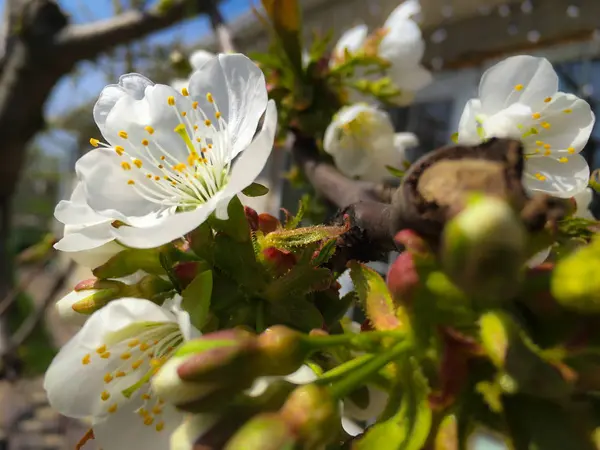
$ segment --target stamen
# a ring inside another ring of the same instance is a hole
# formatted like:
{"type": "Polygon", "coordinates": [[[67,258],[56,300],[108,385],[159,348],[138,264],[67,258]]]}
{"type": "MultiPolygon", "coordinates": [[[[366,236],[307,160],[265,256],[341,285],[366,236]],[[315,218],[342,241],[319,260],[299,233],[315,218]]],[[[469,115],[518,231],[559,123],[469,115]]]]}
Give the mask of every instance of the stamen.
{"type": "Polygon", "coordinates": [[[147,139],[143,139],[141,142],[143,146],[147,146],[149,145],[149,141],[147,139]]]}
{"type": "Polygon", "coordinates": [[[130,185],[134,185],[135,183],[135,181],[131,179],[129,180],[128,180],[127,184],[130,185]]]}
{"type": "Polygon", "coordinates": [[[132,348],[136,347],[139,343],[139,339],[132,339],[128,344],[129,347],[132,348]]]}
{"type": "Polygon", "coordinates": [[[148,415],[144,419],[144,424],[148,426],[152,425],[154,421],[154,419],[153,417],[148,415]]]}
{"type": "Polygon", "coordinates": [[[536,146],[543,146],[544,144],[544,142],[542,141],[538,140],[535,142],[536,146]]]}
{"type": "Polygon", "coordinates": [[[163,430],[164,428],[164,421],[163,423],[162,421],[157,423],[155,428],[157,432],[159,432],[163,430]]]}
{"type": "Polygon", "coordinates": [[[145,129],[148,133],[152,135],[154,132],[154,131],[153,127],[149,126],[146,126],[145,129]]]}
{"type": "Polygon", "coordinates": [[[124,152],[124,148],[120,146],[115,146],[115,148],[114,148],[116,152],[119,156],[122,156],[124,152]]]}
{"type": "Polygon", "coordinates": [[[120,355],[120,357],[122,360],[126,360],[130,358],[131,356],[132,355],[128,352],[124,352],[124,353],[120,355]]]}
{"type": "Polygon", "coordinates": [[[170,106],[174,106],[175,104],[175,100],[174,96],[169,96],[167,100],[167,101],[170,106]]]}
{"type": "Polygon", "coordinates": [[[96,352],[99,354],[105,353],[107,348],[106,349],[106,345],[102,345],[96,349],[96,352]]]}
{"type": "Polygon", "coordinates": [[[128,139],[128,133],[124,131],[119,131],[118,134],[118,136],[124,139],[128,139]]]}
{"type": "Polygon", "coordinates": [[[513,88],[517,91],[520,91],[524,89],[524,85],[522,84],[518,84],[513,88]]]}
{"type": "Polygon", "coordinates": [[[122,163],[121,161],[121,166],[123,169],[124,170],[129,171],[127,170],[131,170],[131,165],[127,162],[123,161],[122,163]]]}
{"type": "Polygon", "coordinates": [[[213,97],[211,93],[207,93],[206,97],[208,102],[212,104],[213,102],[214,104],[214,100],[213,97]]]}
{"type": "Polygon", "coordinates": [[[536,112],[537,113],[533,113],[532,116],[533,119],[537,119],[536,120],[541,118],[541,114],[536,112]]]}
{"type": "Polygon", "coordinates": [[[141,168],[142,166],[142,161],[138,159],[134,159],[133,162],[136,167],[141,168]]]}
{"type": "Polygon", "coordinates": [[[185,96],[189,96],[189,92],[187,88],[183,87],[181,90],[182,95],[185,96]]]}
{"type": "Polygon", "coordinates": [[[562,113],[569,114],[573,112],[572,109],[566,109],[562,111],[564,112],[562,113]]]}
{"type": "Polygon", "coordinates": [[[574,147],[571,147],[567,148],[567,150],[570,154],[574,154],[575,153],[575,149],[574,147]]]}
{"type": "Polygon", "coordinates": [[[195,111],[197,108],[199,103],[197,102],[199,101],[195,101],[192,103],[192,107],[195,111]]]}
{"type": "Polygon", "coordinates": [[[544,144],[544,148],[547,150],[549,150],[551,147],[551,145],[549,144],[544,144]]]}
{"type": "Polygon", "coordinates": [[[540,181],[544,181],[546,180],[546,176],[545,176],[538,172],[538,173],[535,174],[535,177],[540,181]]]}
{"type": "Polygon", "coordinates": [[[91,361],[91,356],[90,354],[86,354],[82,359],[82,364],[84,365],[88,365],[91,361]]]}
{"type": "Polygon", "coordinates": [[[94,147],[98,147],[100,142],[99,141],[99,140],[94,138],[90,138],[89,143],[90,141],[90,144],[94,147]]]}
{"type": "Polygon", "coordinates": [[[552,98],[550,97],[546,97],[548,98],[544,99],[544,102],[547,103],[551,102],[552,100],[552,98]]]}
{"type": "Polygon", "coordinates": [[[103,401],[107,401],[110,397],[110,393],[107,391],[103,391],[101,394],[101,398],[103,401]]]}
{"type": "Polygon", "coordinates": [[[117,410],[117,404],[115,404],[117,403],[113,404],[108,408],[108,412],[111,413],[111,414],[116,412],[117,410]]]}
{"type": "Polygon", "coordinates": [[[543,122],[540,124],[543,128],[548,129],[552,126],[547,122],[543,122]]]}
{"type": "Polygon", "coordinates": [[[208,119],[206,119],[205,122],[204,122],[207,127],[211,126],[212,122],[208,119]]]}
{"type": "Polygon", "coordinates": [[[108,359],[110,357],[111,353],[107,351],[107,352],[104,353],[99,356],[104,359],[108,359]]]}
{"type": "Polygon", "coordinates": [[[117,371],[115,375],[115,377],[119,378],[127,376],[125,375],[127,374],[123,371],[117,371]]]}
{"type": "Polygon", "coordinates": [[[113,375],[111,373],[107,373],[104,377],[104,381],[107,385],[109,383],[113,380],[113,375]]]}
{"type": "Polygon", "coordinates": [[[217,119],[221,118],[221,113],[220,111],[216,111],[215,115],[217,119]]]}
{"type": "Polygon", "coordinates": [[[562,157],[558,158],[558,161],[561,163],[566,163],[568,162],[568,158],[566,157],[562,157]]]}
{"type": "Polygon", "coordinates": [[[136,370],[137,369],[142,365],[143,361],[142,360],[139,360],[135,361],[132,365],[132,369],[136,370]]]}

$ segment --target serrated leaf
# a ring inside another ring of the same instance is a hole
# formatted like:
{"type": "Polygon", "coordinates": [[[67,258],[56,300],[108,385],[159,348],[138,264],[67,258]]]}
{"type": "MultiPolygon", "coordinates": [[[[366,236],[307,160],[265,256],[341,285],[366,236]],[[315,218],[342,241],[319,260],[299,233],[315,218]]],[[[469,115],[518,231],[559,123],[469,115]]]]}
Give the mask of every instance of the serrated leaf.
{"type": "Polygon", "coordinates": [[[324,291],[315,294],[315,303],[323,316],[323,320],[328,327],[342,319],[350,307],[352,305],[357,301],[358,297],[354,291],[349,292],[342,297],[338,297],[339,294],[328,291],[324,291]]]}
{"type": "Polygon", "coordinates": [[[323,318],[320,312],[314,304],[303,298],[299,297],[288,297],[279,302],[265,305],[267,313],[271,323],[284,324],[303,331],[309,331],[316,328],[320,328],[323,324],[323,318]]]}
{"type": "Polygon", "coordinates": [[[286,222],[284,226],[285,229],[292,230],[298,227],[304,216],[308,203],[308,198],[305,194],[299,202],[298,210],[295,216],[291,216],[286,213],[286,222]]]}
{"type": "Polygon", "coordinates": [[[266,195],[269,191],[269,189],[265,186],[261,184],[257,183],[252,183],[251,185],[245,188],[242,192],[245,195],[249,197],[258,197],[266,195]]]}
{"type": "Polygon", "coordinates": [[[328,286],[333,278],[331,271],[324,268],[316,268],[310,265],[296,265],[289,270],[286,274],[272,281],[264,291],[263,296],[272,303],[280,303],[285,302],[285,299],[294,296],[301,296],[328,286]]]}
{"type": "Polygon", "coordinates": [[[328,262],[335,253],[336,249],[337,249],[336,245],[337,239],[330,239],[324,243],[318,251],[318,253],[311,262],[315,266],[320,266],[328,262]]]}
{"type": "Polygon", "coordinates": [[[336,226],[315,226],[295,229],[281,229],[270,233],[260,240],[262,248],[273,247],[291,250],[321,241],[336,238],[346,231],[344,227],[336,226]]]}
{"type": "Polygon", "coordinates": [[[365,312],[373,327],[377,330],[398,330],[408,325],[404,323],[397,317],[397,307],[383,279],[375,270],[355,261],[349,263],[351,277],[360,301],[365,312]]]}
{"type": "Polygon", "coordinates": [[[404,367],[405,383],[400,407],[397,413],[387,420],[376,424],[367,431],[364,436],[352,446],[352,450],[370,450],[375,449],[398,450],[421,450],[426,442],[430,431],[432,420],[432,412],[428,403],[429,386],[417,363],[413,360],[408,360],[404,367]]]}
{"type": "Polygon", "coordinates": [[[177,277],[176,277],[174,273],[173,268],[174,263],[171,259],[169,254],[165,252],[161,252],[159,255],[159,261],[165,272],[170,281],[177,290],[177,291],[181,291],[181,286],[179,281],[177,277]]]}
{"type": "Polygon", "coordinates": [[[386,164],[386,168],[391,175],[400,179],[402,179],[405,175],[405,171],[403,171],[397,168],[387,165],[386,164]]]}
{"type": "Polygon", "coordinates": [[[263,289],[266,283],[267,277],[262,267],[256,258],[251,241],[241,243],[224,234],[219,234],[215,236],[215,266],[236,283],[246,289],[251,293],[257,292],[263,289]]]}
{"type": "Polygon", "coordinates": [[[456,415],[447,415],[442,420],[438,428],[434,444],[434,450],[459,450],[458,425],[456,415]]]}
{"type": "Polygon", "coordinates": [[[191,322],[198,330],[202,330],[208,321],[211,301],[213,281],[212,271],[209,270],[199,273],[186,288],[182,292],[182,308],[189,313],[191,322]]]}

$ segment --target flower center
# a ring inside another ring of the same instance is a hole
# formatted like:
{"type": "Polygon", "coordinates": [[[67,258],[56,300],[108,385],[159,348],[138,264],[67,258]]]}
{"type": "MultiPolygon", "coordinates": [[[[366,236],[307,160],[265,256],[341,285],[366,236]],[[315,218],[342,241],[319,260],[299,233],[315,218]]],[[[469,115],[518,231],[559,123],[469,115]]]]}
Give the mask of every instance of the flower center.
{"type": "Polygon", "coordinates": [[[87,353],[80,362],[84,365],[93,364],[96,358],[107,360],[102,366],[110,369],[105,374],[103,378],[105,389],[100,393],[100,397],[104,411],[110,414],[116,413],[121,404],[129,400],[135,392],[141,391],[140,405],[135,411],[146,426],[153,426],[157,432],[161,432],[165,425],[161,417],[165,401],[153,395],[150,382],[152,378],[166,361],[183,341],[182,335],[178,326],[172,323],[164,324],[143,324],[144,329],[133,338],[122,340],[114,344],[105,343],[96,348],[94,353],[87,353]]]}
{"type": "MultiPolygon", "coordinates": [[[[210,118],[197,102],[184,101],[184,109],[177,105],[175,97],[171,96],[167,98],[167,103],[172,109],[179,123],[170,133],[177,134],[187,148],[187,155],[184,159],[178,158],[155,137],[155,129],[149,125],[144,128],[146,134],[139,142],[134,140],[126,130],[119,131],[118,135],[123,141],[122,145],[111,146],[90,138],[90,143],[96,147],[100,146],[113,149],[121,159],[120,166],[121,170],[132,173],[126,184],[143,198],[166,208],[174,207],[184,210],[191,209],[206,202],[227,184],[230,166],[229,137],[227,131],[227,125],[211,93],[205,96],[214,109],[210,118]],[[185,110],[186,104],[189,110],[185,110]]],[[[189,94],[185,87],[181,92],[186,98],[189,94]]]]}

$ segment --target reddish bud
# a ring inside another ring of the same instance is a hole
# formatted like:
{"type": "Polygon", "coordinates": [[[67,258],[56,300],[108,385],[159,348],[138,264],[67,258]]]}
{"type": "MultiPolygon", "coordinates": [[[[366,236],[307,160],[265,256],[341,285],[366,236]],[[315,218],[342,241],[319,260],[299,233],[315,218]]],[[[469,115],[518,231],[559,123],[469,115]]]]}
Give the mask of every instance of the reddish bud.
{"type": "Polygon", "coordinates": [[[265,234],[273,232],[280,228],[281,228],[281,224],[279,220],[275,217],[269,214],[265,213],[258,214],[258,228],[265,234]]]}
{"type": "Polygon", "coordinates": [[[77,291],[93,289],[98,280],[97,278],[91,278],[91,279],[80,281],[72,290],[77,291]]]}
{"type": "Polygon", "coordinates": [[[395,300],[405,305],[410,305],[415,291],[419,284],[420,278],[414,260],[415,256],[411,252],[407,251],[400,254],[391,266],[387,276],[387,285],[395,300]]]}
{"type": "Polygon", "coordinates": [[[296,256],[292,253],[286,250],[280,249],[273,247],[268,247],[262,251],[263,256],[268,263],[274,270],[279,276],[287,272],[295,265],[297,261],[296,256]]]}
{"type": "Polygon", "coordinates": [[[375,331],[374,330],[374,328],[372,326],[371,322],[367,319],[361,325],[361,332],[375,331]]]}
{"type": "Polygon", "coordinates": [[[198,273],[200,264],[195,261],[189,261],[185,262],[181,262],[174,266],[173,271],[175,276],[180,283],[182,288],[187,287],[192,281],[198,273]]]}
{"type": "Polygon", "coordinates": [[[309,349],[306,348],[303,334],[282,325],[276,325],[264,331],[258,338],[258,348],[264,359],[264,363],[270,375],[286,375],[296,370],[300,367],[308,353],[309,349]]]}
{"type": "Polygon", "coordinates": [[[257,231],[259,228],[259,216],[257,212],[253,209],[247,206],[244,206],[244,212],[248,221],[250,227],[252,231],[257,231]]]}
{"type": "Polygon", "coordinates": [[[409,229],[404,229],[406,230],[402,230],[395,235],[394,240],[396,243],[405,247],[407,251],[418,253],[427,253],[429,250],[427,243],[414,231],[409,229]]]}

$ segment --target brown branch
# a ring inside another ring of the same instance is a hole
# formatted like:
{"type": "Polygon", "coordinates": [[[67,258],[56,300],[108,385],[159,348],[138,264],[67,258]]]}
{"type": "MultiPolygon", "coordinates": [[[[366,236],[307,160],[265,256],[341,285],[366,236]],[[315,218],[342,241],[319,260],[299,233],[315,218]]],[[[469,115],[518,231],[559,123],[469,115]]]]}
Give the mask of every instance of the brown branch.
{"type": "Polygon", "coordinates": [[[148,11],[130,10],[113,18],[84,25],[70,25],[57,36],[56,45],[61,51],[68,52],[70,58],[77,60],[93,58],[112,47],[129,42],[170,26],[190,15],[190,9],[195,8],[194,12],[199,14],[208,12],[207,3],[191,0],[172,0],[164,11],[157,7],[148,11]]]}
{"type": "Polygon", "coordinates": [[[20,293],[25,292],[29,286],[39,275],[43,273],[46,268],[46,265],[50,257],[47,257],[37,265],[34,270],[4,297],[0,302],[0,316],[2,316],[15,301],[20,293]]]}

